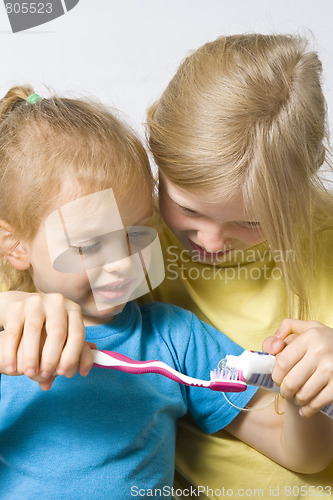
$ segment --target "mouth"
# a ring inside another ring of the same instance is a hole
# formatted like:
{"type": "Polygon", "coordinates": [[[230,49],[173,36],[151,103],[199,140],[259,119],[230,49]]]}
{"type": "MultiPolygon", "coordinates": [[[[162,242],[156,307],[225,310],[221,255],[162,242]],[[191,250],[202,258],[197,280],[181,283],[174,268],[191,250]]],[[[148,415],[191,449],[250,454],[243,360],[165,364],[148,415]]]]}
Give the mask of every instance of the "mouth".
{"type": "Polygon", "coordinates": [[[134,280],[132,279],[128,279],[124,280],[118,280],[108,284],[101,287],[95,288],[93,289],[93,293],[106,300],[109,301],[119,300],[127,295],[129,291],[134,280]]]}
{"type": "Polygon", "coordinates": [[[230,254],[234,249],[235,248],[229,248],[225,247],[224,249],[217,252],[209,252],[203,247],[193,242],[192,240],[188,239],[189,243],[193,250],[197,251],[202,256],[206,259],[213,260],[215,260],[223,258],[230,254]]]}

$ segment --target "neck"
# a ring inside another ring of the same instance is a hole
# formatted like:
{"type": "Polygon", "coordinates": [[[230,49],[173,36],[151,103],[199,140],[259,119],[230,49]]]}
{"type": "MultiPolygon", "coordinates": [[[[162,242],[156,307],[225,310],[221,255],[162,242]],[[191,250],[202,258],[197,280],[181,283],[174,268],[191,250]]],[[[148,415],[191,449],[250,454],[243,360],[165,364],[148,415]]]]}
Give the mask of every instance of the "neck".
{"type": "Polygon", "coordinates": [[[97,317],[85,315],[82,316],[83,322],[85,327],[102,325],[110,322],[114,320],[116,314],[114,314],[109,316],[103,317],[97,317]]]}

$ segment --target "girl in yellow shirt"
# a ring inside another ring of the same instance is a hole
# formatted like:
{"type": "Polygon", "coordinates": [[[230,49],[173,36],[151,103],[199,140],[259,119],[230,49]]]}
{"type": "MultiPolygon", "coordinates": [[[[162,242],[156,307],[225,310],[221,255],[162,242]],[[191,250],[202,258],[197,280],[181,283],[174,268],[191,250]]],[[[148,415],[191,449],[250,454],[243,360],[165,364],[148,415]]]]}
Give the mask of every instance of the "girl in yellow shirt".
{"type": "MultiPolygon", "coordinates": [[[[332,342],[324,326],[311,320],[333,327],[332,289],[333,269],[333,198],[321,180],[319,169],[325,163],[330,169],[327,145],[326,107],[320,81],[322,66],[317,54],[308,49],[306,40],[297,36],[248,34],[223,37],[205,44],[185,59],[159,100],[149,109],[147,122],[150,148],[159,170],[159,194],[160,212],[166,224],[161,227],[160,236],[164,250],[166,279],[154,293],[154,299],[175,303],[189,309],[246,348],[260,349],[264,338],[278,329],[275,337],[288,341],[298,335],[293,348],[295,359],[308,361],[322,355],[325,342],[332,342]]],[[[333,466],[321,473],[306,476],[287,471],[223,431],[214,436],[205,436],[188,420],[180,425],[177,453],[178,480],[180,484],[190,483],[198,487],[202,498],[223,498],[228,488],[235,498],[240,485],[254,496],[256,490],[261,497],[306,498],[332,495],[333,466]]],[[[331,386],[323,374],[322,380],[312,380],[310,369],[308,383],[297,393],[305,415],[332,396],[331,386]],[[309,404],[311,389],[322,384],[321,395],[309,404]]],[[[332,362],[322,367],[322,373],[332,373],[332,362]]],[[[280,392],[288,394],[288,383],[286,378],[280,392]]],[[[284,371],[281,366],[275,377],[281,382],[284,371]]],[[[274,350],[273,341],[266,348],[274,350]]]]}

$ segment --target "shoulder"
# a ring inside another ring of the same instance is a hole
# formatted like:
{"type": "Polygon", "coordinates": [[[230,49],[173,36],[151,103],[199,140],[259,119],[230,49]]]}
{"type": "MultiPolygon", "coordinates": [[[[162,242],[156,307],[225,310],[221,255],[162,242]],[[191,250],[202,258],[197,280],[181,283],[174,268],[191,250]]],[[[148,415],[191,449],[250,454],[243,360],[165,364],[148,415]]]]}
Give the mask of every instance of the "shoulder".
{"type": "Polygon", "coordinates": [[[154,332],[155,339],[157,336],[165,343],[169,345],[173,345],[175,349],[186,350],[189,352],[191,345],[195,350],[200,348],[210,350],[225,349],[231,353],[241,352],[243,350],[231,341],[226,335],[200,320],[196,315],[189,311],[177,306],[165,303],[153,302],[144,305],[140,307],[143,329],[154,332]]]}
{"type": "Polygon", "coordinates": [[[143,305],[140,309],[142,317],[142,332],[148,332],[154,339],[154,343],[167,347],[168,351],[171,352],[173,357],[178,360],[183,359],[188,351],[189,345],[203,341],[206,332],[204,324],[191,312],[180,307],[165,303],[155,302],[143,305]]]}

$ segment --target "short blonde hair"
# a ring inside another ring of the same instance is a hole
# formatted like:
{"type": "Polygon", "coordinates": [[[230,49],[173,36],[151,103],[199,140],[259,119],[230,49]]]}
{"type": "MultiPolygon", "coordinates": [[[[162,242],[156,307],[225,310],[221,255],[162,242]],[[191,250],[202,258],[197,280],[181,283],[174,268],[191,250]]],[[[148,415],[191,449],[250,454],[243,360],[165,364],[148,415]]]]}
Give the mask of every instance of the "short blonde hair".
{"type": "Polygon", "coordinates": [[[333,226],[333,199],[321,181],[318,171],[325,160],[329,162],[328,135],[326,119],[326,105],[321,86],[322,65],[316,53],[308,49],[308,42],[300,36],[248,34],[222,37],[205,44],[185,59],[159,100],[148,109],[147,125],[149,145],[156,163],[161,171],[172,183],[188,192],[222,195],[241,191],[246,207],[256,215],[273,249],[279,250],[284,256],[289,249],[295,250],[295,262],[281,262],[289,297],[290,315],[306,318],[309,313],[308,294],[312,273],[312,263],[316,250],[313,244],[315,231],[333,226]]]}
{"type": "MultiPolygon", "coordinates": [[[[138,179],[152,188],[153,184],[149,161],[144,147],[134,132],[110,111],[98,103],[75,99],[60,98],[56,96],[29,104],[25,100],[35,91],[29,86],[11,88],[4,98],[0,100],[0,218],[10,224],[17,239],[30,240],[34,236],[42,221],[52,208],[54,201],[61,190],[64,179],[68,178],[79,185],[84,194],[112,187],[120,198],[138,179]]],[[[10,277],[11,288],[24,289],[19,283],[19,275],[14,272],[17,278],[10,277]]],[[[5,274],[3,265],[0,271],[5,274]]]]}

